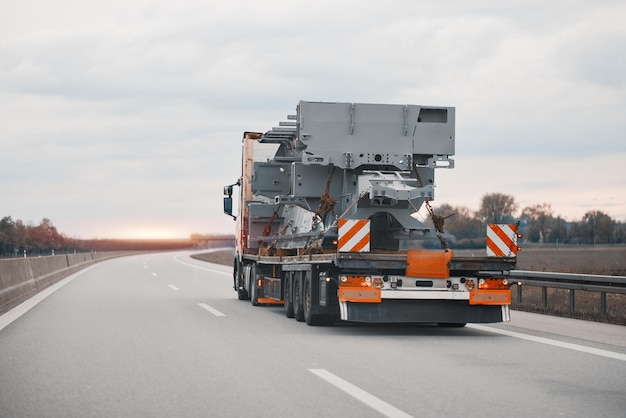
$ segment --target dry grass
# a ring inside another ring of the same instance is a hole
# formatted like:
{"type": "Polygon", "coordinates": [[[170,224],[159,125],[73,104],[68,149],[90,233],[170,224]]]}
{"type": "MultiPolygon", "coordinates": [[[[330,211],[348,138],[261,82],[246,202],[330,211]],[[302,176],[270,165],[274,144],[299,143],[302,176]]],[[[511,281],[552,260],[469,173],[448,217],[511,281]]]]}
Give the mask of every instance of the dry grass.
{"type": "Polygon", "coordinates": [[[525,285],[522,288],[522,301],[518,301],[517,285],[512,287],[513,302],[511,308],[531,312],[536,312],[601,322],[606,322],[615,324],[626,325],[626,295],[606,293],[606,314],[601,313],[601,293],[595,292],[576,290],[574,294],[575,302],[575,311],[570,311],[570,292],[566,289],[546,288],[546,300],[544,301],[543,291],[541,287],[525,285]]]}
{"type": "Polygon", "coordinates": [[[626,246],[555,246],[547,247],[531,247],[522,249],[518,256],[518,264],[517,268],[521,270],[544,271],[587,274],[615,275],[626,276],[626,246]]]}
{"type": "Polygon", "coordinates": [[[229,249],[227,250],[220,250],[206,253],[196,254],[192,255],[193,258],[200,260],[217,264],[232,266],[233,265],[234,249],[229,249]]]}

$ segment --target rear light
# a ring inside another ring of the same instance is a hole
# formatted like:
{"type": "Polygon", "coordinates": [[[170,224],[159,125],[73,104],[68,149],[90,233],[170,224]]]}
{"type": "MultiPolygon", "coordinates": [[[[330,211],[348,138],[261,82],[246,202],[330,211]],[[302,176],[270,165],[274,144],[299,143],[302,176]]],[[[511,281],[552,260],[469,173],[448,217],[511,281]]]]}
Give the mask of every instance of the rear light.
{"type": "Polygon", "coordinates": [[[381,277],[375,277],[373,281],[373,287],[380,289],[382,289],[384,286],[383,278],[381,277]]]}
{"type": "Polygon", "coordinates": [[[509,289],[509,283],[508,279],[498,278],[492,278],[486,279],[483,278],[479,279],[478,288],[481,289],[509,289]]]}
{"type": "Polygon", "coordinates": [[[382,276],[363,276],[341,275],[339,279],[341,286],[352,287],[372,287],[374,282],[374,287],[381,288],[383,287],[383,280],[382,276]]]}

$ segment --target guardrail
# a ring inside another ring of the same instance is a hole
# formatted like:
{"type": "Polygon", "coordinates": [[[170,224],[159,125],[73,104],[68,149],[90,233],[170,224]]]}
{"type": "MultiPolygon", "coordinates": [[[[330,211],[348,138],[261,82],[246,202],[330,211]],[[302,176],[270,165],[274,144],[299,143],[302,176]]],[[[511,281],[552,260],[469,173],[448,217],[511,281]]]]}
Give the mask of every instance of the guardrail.
{"type": "Polygon", "coordinates": [[[524,285],[541,287],[542,304],[544,308],[548,308],[548,288],[567,289],[569,293],[569,310],[571,314],[576,311],[576,290],[596,292],[600,293],[600,314],[607,315],[607,294],[626,294],[626,276],[620,276],[597,275],[568,273],[546,272],[518,270],[512,270],[509,274],[509,278],[518,283],[516,291],[516,302],[520,304],[523,302],[523,290],[524,285]]]}
{"type": "Polygon", "coordinates": [[[0,313],[4,312],[26,297],[30,296],[55,283],[61,279],[90,265],[106,259],[132,254],[138,252],[90,252],[88,253],[81,253],[51,256],[4,259],[0,259],[0,313]]]}

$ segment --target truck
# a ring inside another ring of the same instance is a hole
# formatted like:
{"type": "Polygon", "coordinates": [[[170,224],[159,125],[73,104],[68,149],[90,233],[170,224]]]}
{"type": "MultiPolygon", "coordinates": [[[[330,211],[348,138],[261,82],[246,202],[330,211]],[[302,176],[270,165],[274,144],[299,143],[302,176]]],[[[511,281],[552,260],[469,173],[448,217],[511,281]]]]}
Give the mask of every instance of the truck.
{"type": "Polygon", "coordinates": [[[339,321],[363,323],[430,323],[445,326],[464,326],[468,323],[490,323],[510,320],[511,295],[508,274],[517,265],[517,224],[487,225],[487,250],[484,256],[456,256],[443,227],[445,218],[434,213],[431,203],[434,199],[436,169],[453,169],[455,148],[455,107],[388,104],[299,101],[295,113],[266,132],[248,131],[243,133],[241,175],[237,181],[224,187],[224,212],[236,221],[232,284],[240,300],[250,300],[252,305],[283,305],[286,316],[311,325],[329,325],[339,321]],[[422,207],[427,210],[426,216],[420,216],[422,207]]]}

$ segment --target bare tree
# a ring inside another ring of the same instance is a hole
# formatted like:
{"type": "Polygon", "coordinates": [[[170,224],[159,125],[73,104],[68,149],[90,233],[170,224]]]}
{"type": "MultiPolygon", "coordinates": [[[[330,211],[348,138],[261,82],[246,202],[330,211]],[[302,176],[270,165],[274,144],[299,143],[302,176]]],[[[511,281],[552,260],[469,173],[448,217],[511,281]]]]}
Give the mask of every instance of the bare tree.
{"type": "Polygon", "coordinates": [[[436,212],[445,218],[445,232],[454,235],[457,240],[468,238],[480,237],[483,233],[483,227],[480,221],[476,218],[476,214],[468,208],[463,206],[452,206],[448,204],[442,204],[437,208],[436,212]]]}
{"type": "Polygon", "coordinates": [[[613,243],[613,232],[615,223],[610,216],[598,210],[593,210],[588,212],[584,215],[580,224],[582,231],[581,230],[584,242],[591,244],[596,244],[613,243]]]}
{"type": "Polygon", "coordinates": [[[550,240],[550,221],[553,216],[553,211],[550,204],[546,203],[538,204],[524,208],[520,217],[528,222],[528,226],[526,231],[527,237],[530,241],[539,242],[546,242],[550,240]]]}
{"type": "Polygon", "coordinates": [[[514,218],[513,213],[517,210],[518,206],[513,196],[500,193],[491,193],[483,196],[481,200],[481,204],[478,215],[485,224],[496,223],[502,223],[513,222],[514,218]]]}

